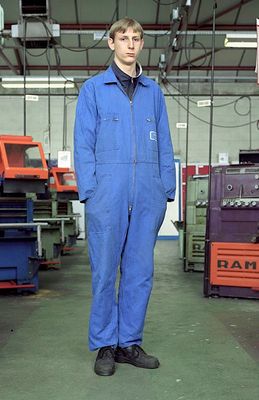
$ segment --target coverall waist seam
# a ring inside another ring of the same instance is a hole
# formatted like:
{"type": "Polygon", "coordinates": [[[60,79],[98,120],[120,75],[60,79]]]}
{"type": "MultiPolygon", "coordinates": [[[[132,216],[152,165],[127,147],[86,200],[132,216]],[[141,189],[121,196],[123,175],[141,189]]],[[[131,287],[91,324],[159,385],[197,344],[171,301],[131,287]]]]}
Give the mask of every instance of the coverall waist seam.
{"type": "Polygon", "coordinates": [[[124,164],[122,165],[127,164],[125,165],[130,164],[128,165],[135,164],[152,164],[156,165],[160,164],[158,162],[150,161],[140,161],[136,160],[138,161],[131,160],[133,161],[123,162],[120,161],[116,162],[96,162],[96,165],[115,164],[113,165],[124,164]]]}

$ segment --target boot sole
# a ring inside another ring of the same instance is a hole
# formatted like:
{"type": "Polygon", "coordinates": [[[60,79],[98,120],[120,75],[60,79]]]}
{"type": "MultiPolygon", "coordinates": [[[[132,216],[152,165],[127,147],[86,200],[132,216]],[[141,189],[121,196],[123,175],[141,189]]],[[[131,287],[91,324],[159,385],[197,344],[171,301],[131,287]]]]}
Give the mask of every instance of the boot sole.
{"type": "Polygon", "coordinates": [[[95,374],[99,375],[100,376],[112,376],[115,372],[115,367],[114,370],[106,372],[105,371],[103,372],[98,371],[94,370],[95,374]]]}

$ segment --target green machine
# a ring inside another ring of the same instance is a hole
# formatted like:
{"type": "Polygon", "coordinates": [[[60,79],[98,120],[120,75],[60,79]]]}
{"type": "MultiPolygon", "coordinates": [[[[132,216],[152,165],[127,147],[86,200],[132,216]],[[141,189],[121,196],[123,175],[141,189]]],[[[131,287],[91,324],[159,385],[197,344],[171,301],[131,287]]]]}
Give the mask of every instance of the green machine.
{"type": "Polygon", "coordinates": [[[57,268],[60,263],[60,259],[62,248],[64,245],[64,228],[65,218],[57,218],[53,217],[53,209],[55,209],[55,202],[51,199],[34,199],[34,205],[33,218],[34,222],[47,222],[47,226],[44,226],[42,230],[42,238],[43,260],[40,265],[49,268],[57,268]]]}
{"type": "Polygon", "coordinates": [[[78,198],[77,188],[75,182],[74,173],[66,168],[52,167],[50,170],[49,183],[47,192],[43,196],[39,196],[34,202],[34,222],[47,222],[49,226],[42,228],[42,243],[44,258],[42,265],[53,268],[56,265],[60,264],[60,256],[71,250],[75,244],[79,233],[79,214],[73,213],[72,201],[78,198]]]}
{"type": "Polygon", "coordinates": [[[63,246],[62,253],[72,250],[74,245],[76,244],[77,237],[79,236],[79,220],[80,214],[75,213],[73,212],[73,208],[72,201],[68,200],[69,201],[58,201],[56,202],[57,206],[57,217],[66,219],[64,221],[64,235],[65,245],[63,246]]]}
{"type": "Polygon", "coordinates": [[[181,236],[180,232],[180,238],[183,242],[181,247],[182,249],[182,254],[184,261],[184,271],[204,271],[205,243],[206,218],[208,202],[208,175],[193,175],[195,176],[188,177],[186,197],[186,220],[182,227],[183,231],[181,236]]]}

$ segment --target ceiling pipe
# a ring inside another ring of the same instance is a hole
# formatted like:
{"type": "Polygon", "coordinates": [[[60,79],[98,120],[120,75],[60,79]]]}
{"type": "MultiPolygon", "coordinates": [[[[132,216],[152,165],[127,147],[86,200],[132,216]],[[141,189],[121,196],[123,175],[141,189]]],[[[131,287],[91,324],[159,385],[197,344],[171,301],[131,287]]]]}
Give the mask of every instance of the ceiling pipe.
{"type": "MultiPolygon", "coordinates": [[[[107,23],[79,23],[81,24],[73,23],[60,23],[60,29],[73,30],[77,29],[80,30],[80,29],[85,30],[105,30],[109,29],[110,25],[107,23]]],[[[157,24],[152,23],[148,23],[146,24],[142,24],[143,29],[146,30],[168,30],[170,29],[170,25],[169,23],[157,24]]],[[[6,22],[4,26],[4,29],[11,29],[11,25],[17,24],[17,22],[6,22]]]]}

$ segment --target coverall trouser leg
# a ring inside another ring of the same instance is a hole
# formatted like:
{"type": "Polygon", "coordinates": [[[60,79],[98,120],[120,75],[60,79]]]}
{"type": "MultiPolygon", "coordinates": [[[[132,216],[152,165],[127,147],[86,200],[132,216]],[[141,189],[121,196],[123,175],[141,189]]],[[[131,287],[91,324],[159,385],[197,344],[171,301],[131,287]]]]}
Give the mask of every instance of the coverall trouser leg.
{"type": "MultiPolygon", "coordinates": [[[[142,340],[145,316],[150,295],[152,289],[154,264],[153,253],[158,231],[162,223],[166,208],[166,198],[164,194],[163,201],[157,202],[152,193],[145,199],[141,191],[136,190],[131,214],[129,219],[128,208],[128,199],[121,197],[117,203],[108,203],[102,207],[100,202],[94,201],[98,205],[98,209],[89,204],[87,215],[88,221],[88,246],[92,275],[92,282],[93,294],[89,328],[89,349],[93,350],[108,345],[118,345],[125,347],[135,343],[140,344],[142,340]],[[118,300],[116,290],[116,280],[119,265],[121,270],[118,300]]],[[[137,186],[141,188],[142,184],[137,186]]]]}

